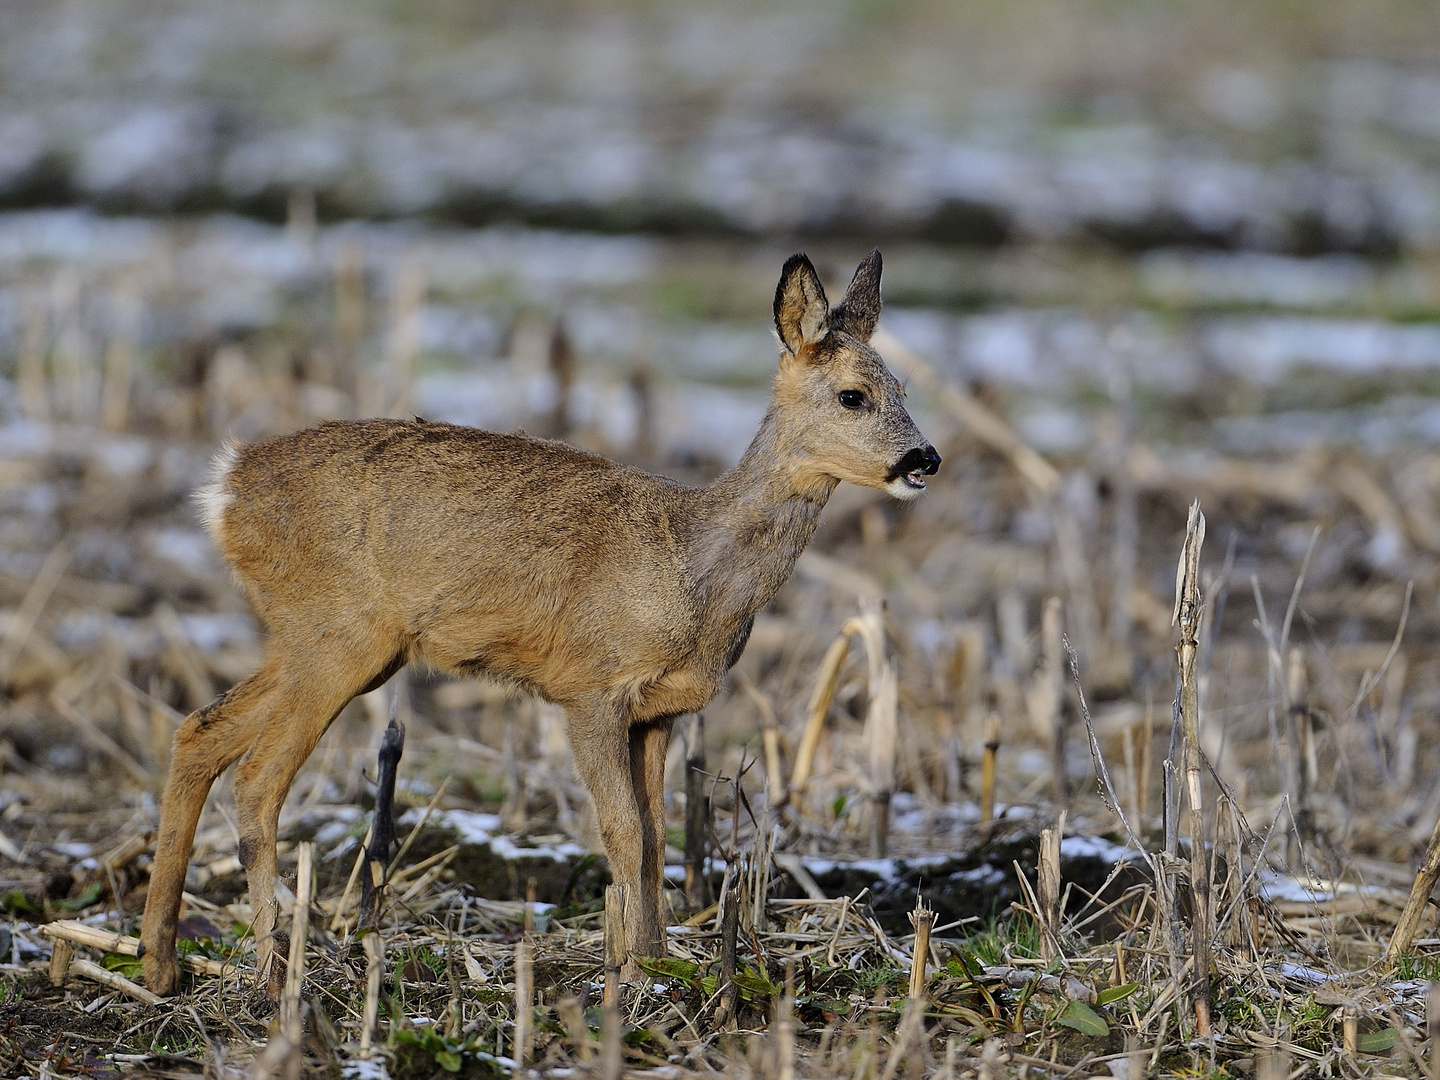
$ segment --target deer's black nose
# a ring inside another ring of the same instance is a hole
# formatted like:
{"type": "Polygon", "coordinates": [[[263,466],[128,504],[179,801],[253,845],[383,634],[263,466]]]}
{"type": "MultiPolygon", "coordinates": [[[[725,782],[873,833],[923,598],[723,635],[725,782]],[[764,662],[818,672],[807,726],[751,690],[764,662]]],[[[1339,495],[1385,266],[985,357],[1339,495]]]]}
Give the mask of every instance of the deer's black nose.
{"type": "Polygon", "coordinates": [[[932,445],[928,445],[920,451],[920,471],[927,475],[933,475],[937,472],[942,460],[941,457],[932,445]]]}

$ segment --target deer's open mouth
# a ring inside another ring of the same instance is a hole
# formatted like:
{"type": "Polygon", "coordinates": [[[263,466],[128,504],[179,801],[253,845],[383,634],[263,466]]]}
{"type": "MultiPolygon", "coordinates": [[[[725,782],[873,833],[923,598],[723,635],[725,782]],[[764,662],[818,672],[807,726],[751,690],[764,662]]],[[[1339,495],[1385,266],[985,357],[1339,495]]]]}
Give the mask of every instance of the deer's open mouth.
{"type": "Polygon", "coordinates": [[[917,491],[926,489],[925,477],[936,473],[941,462],[940,455],[930,446],[909,450],[892,469],[890,480],[900,480],[906,487],[917,491]]]}

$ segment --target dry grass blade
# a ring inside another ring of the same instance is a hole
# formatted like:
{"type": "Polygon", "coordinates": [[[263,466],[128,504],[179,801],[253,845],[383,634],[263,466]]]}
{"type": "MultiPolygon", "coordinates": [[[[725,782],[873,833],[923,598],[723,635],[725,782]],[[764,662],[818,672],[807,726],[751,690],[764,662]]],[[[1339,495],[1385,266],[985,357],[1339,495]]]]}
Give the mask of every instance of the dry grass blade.
{"type": "Polygon", "coordinates": [[[1198,684],[1195,669],[1199,646],[1198,637],[1202,603],[1199,564],[1205,533],[1205,520],[1197,501],[1191,506],[1184,545],[1177,570],[1174,621],[1180,628],[1179,656],[1180,678],[1179,712],[1185,739],[1185,776],[1190,810],[1189,817],[1191,854],[1192,946],[1196,977],[1194,1009],[1197,1029],[1201,1038],[1211,1037],[1210,954],[1213,931],[1203,820],[1198,684]]]}

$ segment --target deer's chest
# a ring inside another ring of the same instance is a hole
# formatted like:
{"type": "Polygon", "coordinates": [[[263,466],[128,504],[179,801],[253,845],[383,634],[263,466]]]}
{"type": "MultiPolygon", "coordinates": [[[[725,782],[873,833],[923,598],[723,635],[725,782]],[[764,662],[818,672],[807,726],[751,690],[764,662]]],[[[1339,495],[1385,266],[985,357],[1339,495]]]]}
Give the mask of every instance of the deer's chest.
{"type": "Polygon", "coordinates": [[[645,688],[641,694],[635,718],[641,720],[682,714],[699,710],[709,703],[720,689],[724,676],[738,660],[748,641],[753,625],[753,616],[745,619],[738,628],[716,640],[702,641],[687,662],[671,666],[645,688]]]}

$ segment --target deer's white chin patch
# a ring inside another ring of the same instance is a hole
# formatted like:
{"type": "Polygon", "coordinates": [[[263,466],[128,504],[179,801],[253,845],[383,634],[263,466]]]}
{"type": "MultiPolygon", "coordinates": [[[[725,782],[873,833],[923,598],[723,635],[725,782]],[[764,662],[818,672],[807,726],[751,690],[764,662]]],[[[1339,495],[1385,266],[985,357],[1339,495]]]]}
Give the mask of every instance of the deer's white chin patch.
{"type": "Polygon", "coordinates": [[[890,481],[885,486],[885,490],[895,498],[903,500],[910,500],[919,496],[925,489],[925,480],[921,474],[915,472],[901,475],[890,481]]]}

